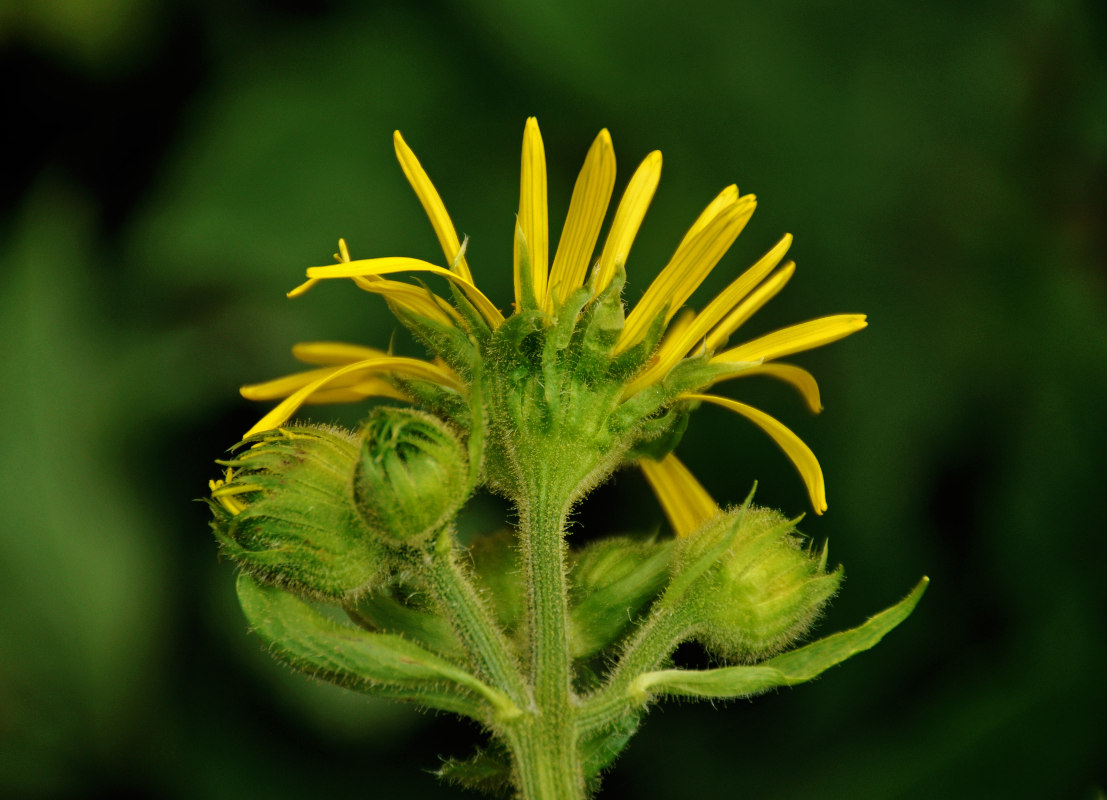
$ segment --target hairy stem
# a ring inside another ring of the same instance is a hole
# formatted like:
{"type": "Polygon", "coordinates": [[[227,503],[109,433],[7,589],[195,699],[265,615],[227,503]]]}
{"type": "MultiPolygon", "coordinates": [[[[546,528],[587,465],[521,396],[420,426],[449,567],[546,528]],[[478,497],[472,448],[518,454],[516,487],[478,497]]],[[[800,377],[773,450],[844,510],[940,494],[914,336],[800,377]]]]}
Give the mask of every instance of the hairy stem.
{"type": "Polygon", "coordinates": [[[558,491],[540,469],[520,510],[523,553],[529,588],[529,613],[531,644],[531,678],[536,708],[532,723],[519,731],[510,743],[514,757],[521,796],[530,800],[584,798],[584,782],[576,734],[577,701],[572,689],[571,661],[568,624],[564,531],[569,505],[569,492],[558,491]]]}
{"type": "Polygon", "coordinates": [[[465,572],[458,563],[454,554],[453,537],[448,528],[439,534],[431,552],[424,555],[424,562],[432,591],[439,606],[451,621],[465,649],[481,677],[506,693],[520,709],[530,705],[530,698],[517,661],[510,648],[506,636],[494,621],[465,572]]]}

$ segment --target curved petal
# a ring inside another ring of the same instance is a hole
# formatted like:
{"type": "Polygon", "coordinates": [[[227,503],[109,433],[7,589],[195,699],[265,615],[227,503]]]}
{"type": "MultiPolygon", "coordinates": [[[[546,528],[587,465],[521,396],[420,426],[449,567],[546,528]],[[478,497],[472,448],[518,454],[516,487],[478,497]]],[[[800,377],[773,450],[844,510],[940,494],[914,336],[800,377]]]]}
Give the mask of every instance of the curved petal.
{"type": "Polygon", "coordinates": [[[672,453],[658,461],[646,458],[639,459],[637,463],[658,499],[677,537],[685,537],[720,512],[718,506],[692,474],[672,453]]]}
{"type": "Polygon", "coordinates": [[[463,253],[456,230],[436,189],[413,152],[397,130],[394,134],[394,145],[397,158],[406,177],[429,218],[444,254],[446,263],[451,264],[458,275],[471,283],[472,276],[463,253]]]}
{"type": "Polygon", "coordinates": [[[335,265],[311,267],[307,271],[308,278],[319,279],[366,277],[399,272],[429,272],[449,279],[461,289],[493,329],[503,322],[503,315],[473,283],[450,271],[418,259],[402,257],[385,257],[352,261],[335,265]]]}
{"type": "Polygon", "coordinates": [[[418,316],[424,317],[446,326],[461,327],[460,317],[453,307],[423,286],[372,276],[374,277],[355,277],[351,279],[364,291],[381,295],[389,302],[403,310],[418,316]]]}
{"type": "Polygon", "coordinates": [[[750,367],[729,375],[724,376],[715,381],[711,385],[730,379],[764,375],[789,383],[801,394],[810,410],[814,413],[820,413],[822,409],[820,394],[816,380],[812,374],[803,368],[794,365],[776,362],[772,362],[750,367]]]}
{"type": "MultiPolygon", "coordinates": [[[[256,402],[263,402],[285,398],[306,386],[318,380],[332,375],[336,370],[336,366],[328,366],[319,368],[301,371],[262,382],[240,386],[240,395],[245,399],[256,402]]],[[[336,388],[349,386],[359,381],[360,377],[352,376],[344,380],[340,379],[335,381],[336,388]]],[[[381,356],[372,356],[376,358],[381,356]]]]}
{"type": "Polygon", "coordinates": [[[751,362],[766,361],[808,350],[839,340],[867,326],[866,316],[862,314],[842,314],[828,316],[786,327],[720,353],[713,357],[713,362],[751,362]]]}
{"type": "MultiPolygon", "coordinates": [[[[748,221],[757,205],[753,194],[738,198],[736,187],[729,187],[720,194],[723,199],[711,218],[693,236],[687,237],[677,249],[670,261],[648,288],[627,318],[616,351],[625,350],[637,343],[645,334],[656,317],[665,309],[666,322],[672,318],[728,250],[748,221]]],[[[711,209],[714,203],[701,216],[701,220],[711,209]]]]}
{"type": "Polygon", "coordinates": [[[544,303],[548,272],[548,224],[546,163],[543,143],[536,119],[530,116],[525,125],[521,164],[520,198],[518,213],[518,227],[523,237],[516,236],[514,250],[515,301],[517,310],[524,307],[523,294],[525,283],[519,272],[525,263],[529,265],[531,285],[536,303],[544,303]],[[523,258],[522,249],[525,245],[528,258],[523,258]]]}
{"type": "Polygon", "coordinates": [[[615,182],[616,164],[611,138],[607,129],[602,129],[592,144],[576,181],[549,278],[546,307],[550,312],[563,302],[574,290],[583,285],[587,271],[608,207],[615,182]]]}
{"type": "Polygon", "coordinates": [[[390,356],[359,361],[334,370],[328,370],[328,374],[310,382],[291,394],[268,413],[244,435],[244,439],[256,433],[277,428],[287,421],[312,394],[338,381],[354,375],[360,380],[373,375],[389,375],[431,382],[459,392],[464,388],[455,375],[431,363],[411,358],[390,356]]]}
{"type": "Polygon", "coordinates": [[[303,363],[322,365],[340,365],[387,355],[385,351],[365,346],[341,342],[318,341],[298,343],[292,347],[292,356],[303,363]]]}
{"type": "Polygon", "coordinates": [[[619,266],[624,266],[636,235],[658,185],[663,158],[658,150],[647,155],[632,177],[621,199],[598,262],[594,276],[593,295],[598,295],[609,285],[619,266]]]}
{"type": "Polygon", "coordinates": [[[714,403],[744,416],[762,428],[781,448],[796,467],[806,485],[813,508],[817,514],[822,514],[826,509],[825,484],[821,468],[813,452],[796,434],[774,418],[748,405],[720,396],[704,394],[680,394],[680,399],[704,401],[714,403]]]}
{"type": "Polygon", "coordinates": [[[325,404],[339,404],[361,402],[371,397],[381,397],[407,401],[411,399],[408,395],[397,389],[386,380],[369,378],[362,380],[345,388],[323,389],[316,391],[304,401],[304,405],[325,404]]]}

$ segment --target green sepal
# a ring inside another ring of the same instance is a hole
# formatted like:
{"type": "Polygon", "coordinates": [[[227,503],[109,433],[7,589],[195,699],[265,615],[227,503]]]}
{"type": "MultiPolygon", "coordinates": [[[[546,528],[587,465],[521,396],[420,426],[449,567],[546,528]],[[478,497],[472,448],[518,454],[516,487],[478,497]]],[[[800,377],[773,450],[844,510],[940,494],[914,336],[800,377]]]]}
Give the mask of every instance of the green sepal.
{"type": "Polygon", "coordinates": [[[648,458],[659,461],[676,449],[687,429],[690,418],[689,403],[682,403],[666,409],[663,414],[648,419],[637,429],[635,441],[624,456],[624,461],[629,463],[642,458],[648,458]]]}
{"type": "Polygon", "coordinates": [[[547,339],[547,353],[561,351],[567,349],[571,344],[581,313],[591,296],[589,290],[585,287],[580,287],[570,294],[557,310],[555,316],[555,322],[547,339]]]}
{"type": "Polygon", "coordinates": [[[613,350],[625,325],[625,314],[621,294],[625,279],[625,273],[620,267],[609,284],[586,308],[580,318],[574,336],[574,342],[580,353],[576,366],[577,377],[590,383],[599,382],[606,375],[611,363],[613,350]]]}
{"type": "Polygon", "coordinates": [[[418,605],[409,597],[404,597],[402,587],[394,585],[371,592],[350,603],[344,604],[344,609],[353,622],[367,630],[398,634],[444,657],[451,658],[464,658],[464,651],[452,628],[447,621],[427,607],[418,605]]]}
{"type": "Polygon", "coordinates": [[[668,326],[666,318],[667,304],[650,324],[641,340],[623,352],[613,358],[609,371],[610,380],[626,383],[645,366],[659,344],[668,326]]]}
{"type": "Polygon", "coordinates": [[[467,430],[471,414],[468,399],[454,390],[429,381],[413,380],[390,376],[389,380],[398,388],[411,397],[414,406],[424,408],[448,420],[461,430],[467,430]]]}
{"type": "MultiPolygon", "coordinates": [[[[735,374],[736,370],[730,365],[711,364],[706,356],[683,359],[660,381],[643,388],[627,399],[619,408],[616,415],[616,424],[626,427],[633,425],[636,421],[649,418],[665,407],[671,404],[682,394],[704,389],[722,377],[735,374]]],[[[687,403],[686,410],[693,410],[699,404],[687,403]]]]}
{"type": "Polygon", "coordinates": [[[449,287],[456,309],[468,325],[470,331],[478,341],[486,341],[492,333],[488,323],[464,293],[454,281],[449,281],[449,287]]]}
{"type": "Polygon", "coordinates": [[[527,241],[521,226],[517,220],[515,228],[515,243],[519,253],[519,269],[516,278],[520,284],[521,307],[516,309],[516,312],[533,311],[540,309],[541,298],[537,298],[531,268],[531,258],[527,241]]]}
{"type": "Polygon", "coordinates": [[[479,356],[476,345],[467,332],[452,325],[445,325],[435,320],[413,314],[397,307],[391,309],[394,316],[418,339],[431,351],[442,359],[464,379],[468,376],[479,356]]]}
{"type": "Polygon", "coordinates": [[[587,658],[600,652],[624,634],[644,607],[655,598],[668,579],[669,562],[672,551],[672,541],[638,541],[625,537],[610,537],[592,542],[574,556],[570,574],[570,647],[573,658],[587,658]]]}
{"type": "Polygon", "coordinates": [[[853,629],[837,633],[755,665],[726,667],[707,670],[663,670],[642,674],[631,683],[630,692],[642,701],[649,697],[662,695],[718,699],[748,697],[782,686],[792,686],[811,680],[826,670],[874,646],[887,634],[910,616],[928,586],[929,578],[924,577],[906,598],[853,629]]]}
{"type": "Polygon", "coordinates": [[[236,587],[242,609],[254,631],[268,646],[273,656],[298,671],[363,693],[413,701],[425,706],[460,714],[485,723],[496,713],[517,713],[513,703],[500,691],[486,685],[467,672],[399,635],[370,632],[340,624],[290,593],[274,587],[264,587],[245,573],[240,573],[236,587]]]}

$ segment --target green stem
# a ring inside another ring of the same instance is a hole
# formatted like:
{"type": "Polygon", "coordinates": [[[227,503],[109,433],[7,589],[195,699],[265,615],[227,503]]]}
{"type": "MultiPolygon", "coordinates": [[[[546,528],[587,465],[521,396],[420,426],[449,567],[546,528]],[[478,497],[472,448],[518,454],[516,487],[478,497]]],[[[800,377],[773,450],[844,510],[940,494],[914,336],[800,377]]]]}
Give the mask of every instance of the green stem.
{"type": "Polygon", "coordinates": [[[613,725],[623,718],[645,698],[634,697],[630,690],[632,682],[641,674],[657,669],[668,659],[679,643],[685,639],[693,626],[694,610],[689,608],[684,613],[663,603],[627,646],[605,685],[585,701],[578,726],[583,737],[613,725]]]}
{"type": "Polygon", "coordinates": [[[513,752],[521,797],[531,800],[570,800],[584,797],[583,773],[576,733],[577,698],[572,690],[571,660],[568,624],[564,531],[569,507],[569,492],[557,492],[546,475],[538,474],[520,508],[523,554],[530,593],[531,676],[536,712],[534,719],[508,739],[513,752]]]}
{"type": "Polygon", "coordinates": [[[440,608],[450,620],[480,677],[506,693],[520,710],[530,705],[529,696],[516,659],[511,650],[506,637],[494,621],[465,572],[455,559],[452,533],[447,528],[440,533],[431,552],[423,554],[431,589],[440,608]]]}

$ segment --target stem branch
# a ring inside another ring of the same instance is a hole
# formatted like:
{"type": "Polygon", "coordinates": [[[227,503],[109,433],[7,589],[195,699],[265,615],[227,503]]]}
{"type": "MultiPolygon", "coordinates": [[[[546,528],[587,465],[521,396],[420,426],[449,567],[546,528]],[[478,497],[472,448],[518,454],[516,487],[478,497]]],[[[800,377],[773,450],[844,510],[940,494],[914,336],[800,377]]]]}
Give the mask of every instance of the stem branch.
{"type": "Polygon", "coordinates": [[[529,695],[517,662],[504,635],[480,599],[468,576],[458,563],[454,554],[453,537],[448,528],[440,532],[431,552],[423,555],[431,589],[440,607],[450,620],[481,677],[506,693],[520,709],[530,706],[529,695]]]}

